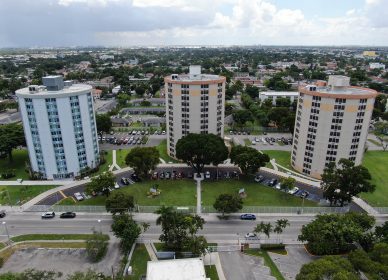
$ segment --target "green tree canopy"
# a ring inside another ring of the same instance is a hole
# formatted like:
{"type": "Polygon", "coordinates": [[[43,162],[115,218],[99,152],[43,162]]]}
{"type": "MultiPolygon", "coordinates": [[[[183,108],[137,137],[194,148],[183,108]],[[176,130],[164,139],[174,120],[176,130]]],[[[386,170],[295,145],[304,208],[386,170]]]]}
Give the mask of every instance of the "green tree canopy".
{"type": "Polygon", "coordinates": [[[112,126],[112,122],[109,115],[107,114],[96,114],[96,121],[97,129],[98,133],[102,134],[103,132],[108,133],[110,132],[112,126]]]}
{"type": "Polygon", "coordinates": [[[128,252],[131,248],[133,244],[142,232],[142,228],[133,220],[132,216],[126,213],[121,214],[113,216],[113,222],[111,226],[113,232],[116,237],[120,238],[120,242],[121,248],[124,252],[128,252]]]}
{"type": "Polygon", "coordinates": [[[320,280],[324,279],[341,280],[359,280],[359,278],[351,263],[346,259],[341,256],[326,256],[322,258],[304,265],[302,267],[299,273],[296,277],[296,280],[320,280]]]}
{"type": "Polygon", "coordinates": [[[298,240],[303,241],[307,241],[307,247],[310,252],[317,255],[332,254],[338,254],[349,250],[353,242],[358,242],[364,237],[373,226],[375,221],[374,218],[362,213],[348,213],[344,215],[334,214],[329,214],[317,215],[316,219],[310,223],[302,227],[301,233],[298,237],[298,240]]]}
{"type": "Polygon", "coordinates": [[[241,198],[236,195],[228,194],[220,194],[216,199],[216,200],[213,205],[213,206],[217,211],[221,212],[223,217],[226,213],[232,213],[242,209],[243,205],[243,202],[241,198]]]}
{"type": "Polygon", "coordinates": [[[111,193],[108,198],[107,198],[105,203],[106,207],[106,210],[110,212],[114,215],[117,213],[122,213],[128,211],[129,209],[134,207],[134,200],[133,196],[121,191],[116,191],[112,193],[111,193]]]}
{"type": "Polygon", "coordinates": [[[26,142],[25,143],[25,138],[23,128],[20,124],[12,123],[10,124],[0,125],[0,154],[3,153],[7,154],[10,164],[13,160],[12,155],[12,150],[19,146],[23,145],[24,146],[26,142]]]}
{"type": "Polygon", "coordinates": [[[233,113],[233,119],[237,124],[241,126],[245,124],[246,122],[251,121],[251,122],[254,121],[252,114],[250,111],[245,109],[246,110],[238,110],[234,112],[233,113]]]}
{"type": "Polygon", "coordinates": [[[324,170],[321,186],[323,190],[323,196],[330,201],[331,205],[339,202],[342,207],[345,202],[351,202],[353,196],[358,196],[362,192],[372,192],[375,190],[375,186],[370,183],[371,176],[367,168],[360,165],[355,166],[353,161],[345,159],[340,159],[337,166],[334,162],[330,162],[324,170]]]}
{"type": "Polygon", "coordinates": [[[253,148],[239,145],[232,147],[230,155],[231,162],[236,164],[240,167],[241,171],[245,174],[253,174],[257,172],[259,168],[265,166],[266,163],[270,161],[269,156],[266,154],[261,153],[253,148]]]}
{"type": "Polygon", "coordinates": [[[86,251],[89,259],[93,262],[97,262],[103,259],[106,254],[108,247],[108,241],[105,235],[100,232],[94,231],[92,235],[86,239],[86,251]]]}
{"type": "Polygon", "coordinates": [[[115,183],[115,178],[112,172],[106,172],[102,174],[91,179],[91,182],[86,185],[86,192],[89,194],[97,193],[101,192],[104,193],[107,197],[110,193],[109,187],[110,188],[114,187],[115,183]]]}
{"type": "Polygon", "coordinates": [[[285,191],[288,191],[294,188],[295,186],[296,180],[292,177],[289,177],[281,179],[281,189],[285,191]]]}
{"type": "Polygon", "coordinates": [[[198,174],[203,170],[204,165],[212,164],[217,165],[221,163],[227,159],[228,155],[228,150],[222,138],[213,134],[189,134],[178,140],[176,147],[176,157],[182,160],[195,169],[198,174]]]}
{"type": "Polygon", "coordinates": [[[155,168],[160,161],[159,156],[160,158],[159,151],[154,147],[136,147],[132,149],[127,155],[125,161],[127,165],[132,167],[139,176],[147,177],[149,172],[155,168]]]}

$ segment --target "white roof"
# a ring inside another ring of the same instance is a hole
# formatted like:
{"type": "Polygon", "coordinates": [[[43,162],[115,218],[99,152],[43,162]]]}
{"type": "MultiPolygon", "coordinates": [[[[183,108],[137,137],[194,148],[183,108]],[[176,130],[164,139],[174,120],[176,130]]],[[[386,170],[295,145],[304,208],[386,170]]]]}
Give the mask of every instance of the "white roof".
{"type": "Polygon", "coordinates": [[[197,258],[192,258],[190,259],[178,259],[172,260],[152,261],[148,261],[147,268],[147,280],[207,280],[206,276],[203,261],[197,258]]]}
{"type": "Polygon", "coordinates": [[[295,92],[289,91],[262,91],[264,92],[260,92],[259,95],[270,96],[298,96],[299,92],[293,91],[295,92]]]}

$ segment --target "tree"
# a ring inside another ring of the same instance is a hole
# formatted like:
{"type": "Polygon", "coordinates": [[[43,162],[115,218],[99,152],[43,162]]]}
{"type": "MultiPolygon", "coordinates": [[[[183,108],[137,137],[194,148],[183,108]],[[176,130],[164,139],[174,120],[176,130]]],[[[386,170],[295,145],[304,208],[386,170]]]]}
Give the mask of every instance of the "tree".
{"type": "Polygon", "coordinates": [[[155,169],[156,165],[160,162],[159,156],[160,158],[159,151],[154,147],[135,147],[126,155],[125,161],[127,165],[132,167],[139,176],[147,177],[150,171],[155,169]]]}
{"type": "Polygon", "coordinates": [[[96,117],[96,121],[97,129],[98,133],[102,136],[103,133],[109,133],[111,129],[112,125],[112,122],[109,115],[105,114],[97,114],[96,117]]]}
{"type": "Polygon", "coordinates": [[[286,219],[280,219],[276,221],[275,226],[273,230],[276,234],[280,235],[287,226],[290,226],[290,224],[288,220],[286,219]]]}
{"type": "Polygon", "coordinates": [[[250,111],[248,110],[238,110],[233,113],[233,119],[238,125],[243,126],[246,122],[250,121],[254,121],[253,117],[250,111]]]}
{"type": "Polygon", "coordinates": [[[264,233],[267,237],[268,239],[270,236],[271,231],[272,233],[272,225],[269,223],[260,222],[260,224],[257,224],[253,231],[260,236],[261,233],[264,233]]]}
{"type": "Polygon", "coordinates": [[[12,123],[10,124],[0,125],[0,154],[4,153],[8,155],[9,163],[13,163],[12,150],[19,146],[25,145],[25,138],[23,128],[20,124],[12,123]]]}
{"type": "Polygon", "coordinates": [[[388,147],[388,122],[376,122],[374,126],[375,128],[374,133],[380,142],[381,145],[383,149],[383,151],[386,151],[388,147]]]}
{"type": "Polygon", "coordinates": [[[375,229],[375,234],[377,241],[381,242],[388,243],[388,222],[386,222],[380,226],[376,226],[375,229]]]}
{"type": "Polygon", "coordinates": [[[239,166],[241,170],[244,174],[253,174],[257,172],[259,168],[265,166],[266,163],[270,161],[269,155],[261,153],[257,150],[253,148],[239,145],[232,147],[230,155],[231,162],[239,166]]]}
{"type": "Polygon", "coordinates": [[[91,179],[91,182],[86,185],[86,191],[88,194],[99,193],[99,192],[103,193],[107,196],[109,196],[110,192],[109,188],[110,188],[114,187],[115,183],[115,178],[112,172],[104,172],[104,173],[91,179]]]}
{"type": "Polygon", "coordinates": [[[114,215],[117,213],[122,213],[129,210],[129,209],[134,207],[134,197],[124,192],[122,192],[116,191],[109,195],[109,196],[106,200],[105,204],[106,206],[106,210],[110,212],[114,215]]]}
{"type": "Polygon", "coordinates": [[[222,138],[213,134],[191,134],[191,133],[178,140],[176,147],[176,157],[182,160],[195,169],[198,174],[201,172],[205,164],[207,165],[212,164],[216,166],[226,160],[228,156],[228,150],[222,138]]]}
{"type": "Polygon", "coordinates": [[[1,275],[0,279],[5,280],[54,280],[60,278],[63,274],[60,272],[51,271],[39,270],[32,269],[28,269],[20,273],[17,273],[9,272],[1,275]]]}
{"type": "Polygon", "coordinates": [[[121,93],[116,96],[116,99],[118,103],[119,107],[125,107],[130,99],[130,96],[128,94],[124,93],[121,93]]]}
{"type": "Polygon", "coordinates": [[[207,242],[205,238],[200,236],[195,236],[199,229],[203,229],[204,219],[197,215],[184,214],[176,211],[171,207],[162,206],[154,213],[159,214],[159,216],[156,221],[156,225],[161,225],[162,229],[162,233],[159,239],[165,243],[166,248],[176,251],[189,250],[197,255],[205,252],[207,242]]]}
{"type": "Polygon", "coordinates": [[[281,179],[281,189],[285,191],[286,192],[287,192],[295,187],[296,180],[295,179],[291,177],[289,177],[281,179]]]}
{"type": "Polygon", "coordinates": [[[93,262],[98,262],[103,259],[106,254],[108,247],[108,243],[107,236],[103,234],[102,233],[102,232],[93,231],[93,234],[89,237],[87,238],[86,243],[86,250],[89,260],[93,262]]]}
{"type": "Polygon", "coordinates": [[[274,107],[273,109],[272,107],[268,114],[268,119],[276,126],[281,127],[279,128],[284,128],[284,124],[289,121],[289,116],[291,112],[290,112],[289,108],[281,107],[274,107]]]}
{"type": "MultiPolygon", "coordinates": [[[[121,213],[123,214],[113,216],[113,222],[111,226],[113,232],[116,237],[120,238],[120,242],[121,248],[123,252],[128,252],[131,248],[134,243],[141,233],[142,232],[142,228],[133,220],[132,216],[126,213],[121,213]]],[[[143,226],[143,232],[148,228],[143,226]]]]}
{"type": "Polygon", "coordinates": [[[255,98],[259,97],[259,88],[255,86],[254,86],[247,84],[245,90],[246,94],[248,94],[251,98],[255,98]]]}
{"type": "Polygon", "coordinates": [[[358,280],[359,278],[351,263],[346,259],[341,256],[325,256],[325,257],[303,265],[299,273],[296,277],[296,280],[319,280],[323,279],[344,280],[358,280]]]}
{"type": "Polygon", "coordinates": [[[310,252],[317,255],[332,254],[336,254],[348,251],[352,244],[361,240],[373,226],[375,221],[373,217],[368,216],[366,213],[347,213],[343,215],[335,214],[329,214],[317,215],[316,219],[310,223],[302,227],[301,233],[298,237],[298,240],[303,241],[307,241],[307,247],[310,252]]]}
{"type": "Polygon", "coordinates": [[[243,202],[241,198],[236,195],[226,194],[220,194],[216,199],[215,204],[214,202],[213,206],[217,211],[222,213],[222,217],[224,217],[225,213],[232,213],[242,209],[243,205],[243,202]]]}
{"type": "Polygon", "coordinates": [[[360,165],[355,166],[353,161],[345,159],[340,159],[337,167],[335,162],[330,162],[324,170],[321,186],[323,190],[323,196],[330,201],[331,205],[339,202],[342,208],[345,202],[351,202],[353,196],[356,196],[362,192],[372,192],[375,190],[375,186],[370,183],[371,176],[367,168],[360,165]]]}

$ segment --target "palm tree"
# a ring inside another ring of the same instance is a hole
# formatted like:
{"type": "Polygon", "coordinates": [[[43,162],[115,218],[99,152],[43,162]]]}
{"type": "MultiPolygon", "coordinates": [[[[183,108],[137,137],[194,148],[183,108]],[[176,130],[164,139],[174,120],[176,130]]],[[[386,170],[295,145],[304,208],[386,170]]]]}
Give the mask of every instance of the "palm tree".
{"type": "Polygon", "coordinates": [[[278,221],[277,219],[273,232],[275,232],[276,233],[278,237],[278,242],[279,240],[279,236],[283,231],[286,227],[290,225],[289,221],[286,219],[279,219],[278,221]]]}

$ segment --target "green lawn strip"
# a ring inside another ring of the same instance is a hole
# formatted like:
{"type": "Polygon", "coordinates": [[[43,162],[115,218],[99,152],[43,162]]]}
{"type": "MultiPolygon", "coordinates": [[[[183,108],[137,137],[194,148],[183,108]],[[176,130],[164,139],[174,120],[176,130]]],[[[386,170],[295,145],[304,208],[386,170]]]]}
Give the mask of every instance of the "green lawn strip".
{"type": "MultiPolygon", "coordinates": [[[[185,180],[147,180],[142,182],[127,186],[115,191],[121,191],[129,194],[133,196],[136,204],[144,206],[159,206],[163,205],[172,206],[196,206],[196,186],[193,180],[183,179],[185,180]],[[161,194],[152,198],[147,196],[147,193],[154,184],[158,184],[161,194]]],[[[247,180],[221,180],[219,181],[202,183],[202,198],[204,206],[210,206],[214,204],[216,197],[223,193],[227,193],[236,194],[240,188],[245,188],[247,195],[243,200],[245,206],[283,206],[298,207],[302,205],[302,200],[298,197],[293,196],[275,189],[247,180]]],[[[99,196],[76,203],[78,205],[105,205],[106,196],[99,196]]],[[[305,200],[305,206],[318,206],[315,202],[305,200]]]]}
{"type": "Polygon", "coordinates": [[[6,245],[5,244],[0,242],[0,249],[4,248],[6,245]]]}
{"type": "Polygon", "coordinates": [[[13,160],[10,164],[8,157],[0,159],[0,173],[10,170],[15,173],[15,177],[10,178],[6,179],[1,178],[1,180],[9,180],[13,181],[17,179],[23,179],[27,180],[29,179],[29,175],[26,171],[26,162],[30,162],[29,161],[28,151],[26,149],[22,149],[20,150],[16,149],[12,151],[13,159],[13,160]]]}
{"type": "Polygon", "coordinates": [[[372,193],[365,193],[361,194],[361,198],[365,199],[367,202],[373,206],[382,207],[388,207],[388,178],[387,174],[388,170],[388,152],[376,151],[367,151],[364,155],[363,161],[363,165],[368,169],[372,177],[372,184],[376,185],[376,190],[372,193]]]}
{"type": "Polygon", "coordinates": [[[118,149],[120,150],[116,150],[116,163],[122,168],[126,167],[125,160],[125,158],[130,151],[132,149],[118,149]]]}
{"type": "Polygon", "coordinates": [[[132,266],[133,274],[128,277],[128,279],[139,280],[142,275],[146,275],[147,267],[147,262],[150,261],[150,258],[144,244],[136,244],[131,260],[130,264],[131,268],[132,266]]]}
{"type": "MultiPolygon", "coordinates": [[[[234,194],[238,194],[239,189],[244,188],[247,195],[247,197],[243,199],[244,206],[278,206],[299,207],[303,204],[300,198],[264,185],[248,180],[222,180],[214,182],[202,182],[202,197],[203,205],[206,206],[213,205],[217,196],[224,193],[234,194]]],[[[316,206],[318,205],[314,202],[305,199],[305,206],[316,206]]]]}
{"type": "Polygon", "coordinates": [[[55,204],[58,205],[75,205],[76,203],[72,197],[68,197],[66,198],[61,200],[57,203],[55,204]]]}
{"type": "MultiPolygon", "coordinates": [[[[87,238],[93,236],[90,234],[29,234],[25,235],[21,235],[17,236],[11,238],[12,241],[17,242],[23,241],[44,240],[86,240],[87,238]]],[[[109,237],[108,235],[104,235],[107,241],[108,239],[109,241],[109,237]]]]}
{"type": "Polygon", "coordinates": [[[0,204],[5,205],[20,205],[30,200],[40,194],[46,191],[56,187],[51,185],[14,185],[10,186],[0,186],[0,204]]]}
{"type": "Polygon", "coordinates": [[[373,143],[373,144],[378,146],[382,146],[382,145],[379,141],[372,139],[368,139],[369,142],[373,143]]]}
{"type": "Polygon", "coordinates": [[[247,139],[244,139],[244,142],[245,146],[251,146],[252,144],[251,140],[247,139]]]}
{"type": "MultiPolygon", "coordinates": [[[[280,164],[281,165],[286,168],[293,170],[293,169],[290,162],[291,160],[291,153],[288,151],[268,150],[263,150],[261,151],[266,154],[270,157],[271,161],[273,159],[275,159],[276,163],[280,164]]],[[[267,165],[266,167],[272,168],[272,167],[271,163],[267,163],[267,165]]]]}
{"type": "Polygon", "coordinates": [[[205,268],[206,277],[211,279],[212,280],[217,280],[219,279],[218,274],[216,268],[216,266],[214,265],[206,265],[205,268]]]}
{"type": "Polygon", "coordinates": [[[275,263],[274,263],[269,255],[266,250],[250,249],[248,249],[244,251],[246,254],[256,256],[262,257],[264,260],[264,264],[268,267],[269,267],[271,271],[271,275],[275,277],[278,280],[286,280],[280,272],[275,263]]]}
{"type": "Polygon", "coordinates": [[[111,165],[113,160],[112,159],[112,151],[110,150],[108,151],[106,151],[105,159],[106,161],[105,163],[100,165],[99,168],[98,172],[95,173],[90,176],[94,176],[102,173],[109,170],[109,166],[111,165]]]}
{"type": "Polygon", "coordinates": [[[159,151],[160,157],[168,163],[169,162],[177,163],[180,162],[170,157],[167,153],[167,140],[162,140],[156,148],[159,151]]]}

